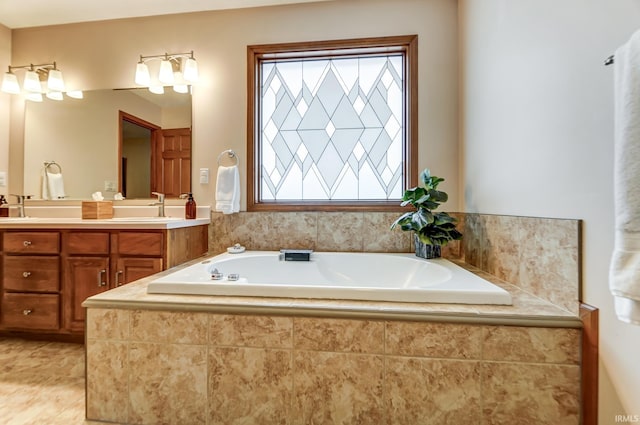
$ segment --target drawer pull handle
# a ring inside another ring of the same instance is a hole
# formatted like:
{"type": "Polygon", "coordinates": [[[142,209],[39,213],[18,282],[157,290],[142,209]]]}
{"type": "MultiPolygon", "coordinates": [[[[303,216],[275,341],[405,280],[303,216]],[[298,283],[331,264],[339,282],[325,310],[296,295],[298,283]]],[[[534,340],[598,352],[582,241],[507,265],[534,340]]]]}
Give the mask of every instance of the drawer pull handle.
{"type": "Polygon", "coordinates": [[[31,272],[27,271],[26,271],[22,273],[23,277],[26,278],[30,276],[31,274],[31,272]]]}
{"type": "Polygon", "coordinates": [[[28,240],[24,240],[26,241],[23,241],[23,245],[26,247],[30,246],[32,243],[32,242],[28,240]]]}
{"type": "Polygon", "coordinates": [[[120,282],[119,275],[120,277],[123,273],[123,271],[119,270],[121,271],[117,271],[115,275],[115,286],[117,287],[123,285],[120,282]]]}
{"type": "Polygon", "coordinates": [[[31,309],[27,309],[23,310],[23,315],[27,316],[28,315],[29,315],[34,311],[31,309]]]}
{"type": "Polygon", "coordinates": [[[98,272],[98,287],[102,287],[107,285],[106,281],[102,279],[103,275],[106,274],[106,270],[104,269],[103,269],[98,272]]]}

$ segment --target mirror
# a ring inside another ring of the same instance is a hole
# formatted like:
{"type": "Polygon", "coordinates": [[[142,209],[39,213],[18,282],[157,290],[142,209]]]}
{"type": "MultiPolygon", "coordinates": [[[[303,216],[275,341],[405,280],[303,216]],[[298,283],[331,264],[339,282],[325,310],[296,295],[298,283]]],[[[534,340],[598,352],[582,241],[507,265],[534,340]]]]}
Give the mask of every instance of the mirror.
{"type": "MultiPolygon", "coordinates": [[[[168,170],[190,180],[191,116],[191,95],[176,93],[169,89],[162,95],[154,95],[144,88],[85,91],[83,100],[66,98],[62,101],[26,102],[24,140],[24,193],[31,195],[36,199],[42,198],[42,184],[45,173],[45,163],[54,161],[62,171],[65,199],[90,199],[93,192],[101,191],[106,199],[112,199],[114,194],[126,187],[130,194],[127,198],[149,198],[152,190],[172,192],[184,189],[185,182],[180,183],[181,187],[172,187],[173,177],[164,172],[168,170]],[[131,128],[123,125],[122,112],[154,127],[158,131],[149,140],[150,145],[142,148],[140,140],[128,141],[137,137],[129,137],[131,128]],[[175,151],[182,152],[181,161],[163,162],[162,149],[174,151],[168,157],[174,156],[175,151]],[[188,133],[188,137],[176,138],[173,134],[176,128],[188,133]],[[164,186],[152,187],[154,180],[164,186]]],[[[58,167],[51,171],[57,173],[58,167]]]]}

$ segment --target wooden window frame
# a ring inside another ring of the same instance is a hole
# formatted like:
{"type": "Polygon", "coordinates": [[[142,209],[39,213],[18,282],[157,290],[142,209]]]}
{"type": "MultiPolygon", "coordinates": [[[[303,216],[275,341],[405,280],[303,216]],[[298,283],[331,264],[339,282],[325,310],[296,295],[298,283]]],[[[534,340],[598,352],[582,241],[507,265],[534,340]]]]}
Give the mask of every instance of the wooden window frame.
{"type": "Polygon", "coordinates": [[[399,200],[362,201],[356,200],[341,200],[259,201],[261,160],[258,144],[260,127],[260,115],[258,97],[256,90],[260,82],[258,68],[263,59],[284,58],[300,58],[302,53],[307,57],[335,58],[354,55],[358,48],[366,49],[366,53],[377,50],[381,52],[402,52],[405,60],[405,114],[403,118],[406,137],[403,147],[403,191],[417,185],[418,149],[418,35],[396,36],[278,44],[256,45],[247,45],[247,211],[402,211],[399,200]]]}

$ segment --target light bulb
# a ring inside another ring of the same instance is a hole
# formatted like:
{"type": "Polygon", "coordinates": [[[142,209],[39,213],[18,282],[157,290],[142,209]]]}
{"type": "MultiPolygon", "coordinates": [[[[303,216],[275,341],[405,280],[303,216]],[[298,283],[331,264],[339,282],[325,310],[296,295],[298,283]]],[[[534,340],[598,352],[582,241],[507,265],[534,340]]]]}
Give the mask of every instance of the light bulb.
{"type": "Polygon", "coordinates": [[[33,70],[28,70],[25,74],[23,86],[24,90],[30,92],[41,92],[41,86],[39,78],[37,72],[33,70]]]}
{"type": "Polygon", "coordinates": [[[164,94],[164,87],[161,85],[154,85],[149,87],[149,91],[152,93],[157,94],[164,94]]]}
{"type": "Polygon", "coordinates": [[[159,74],[158,78],[161,83],[168,85],[172,85],[174,82],[174,77],[172,63],[166,59],[161,61],[160,66],[159,74]]]}
{"type": "Polygon", "coordinates": [[[142,62],[137,63],[135,78],[135,84],[142,86],[149,86],[150,82],[150,76],[148,66],[142,62]]]}
{"type": "Polygon", "coordinates": [[[20,94],[20,89],[18,81],[16,75],[10,72],[5,73],[3,78],[1,90],[6,93],[15,94],[20,94]]]}
{"type": "Polygon", "coordinates": [[[49,90],[59,92],[65,91],[64,81],[62,76],[62,72],[56,69],[50,69],[49,72],[47,84],[49,90]]]}
{"type": "Polygon", "coordinates": [[[174,81],[173,90],[178,93],[188,93],[188,87],[184,80],[181,72],[177,71],[175,72],[174,73],[174,81]]]}
{"type": "Polygon", "coordinates": [[[66,92],[66,95],[72,98],[77,99],[83,99],[83,92],[80,90],[74,90],[66,92]]]}
{"type": "Polygon", "coordinates": [[[25,98],[30,101],[38,102],[42,102],[43,100],[42,94],[39,92],[28,92],[25,94],[25,98]]]}
{"type": "Polygon", "coordinates": [[[183,68],[183,77],[186,82],[195,83],[198,81],[198,68],[196,60],[192,58],[189,58],[184,61],[183,68]]]}
{"type": "Polygon", "coordinates": [[[63,100],[63,96],[62,92],[56,91],[50,91],[46,93],[46,97],[52,100],[61,101],[63,100]]]}

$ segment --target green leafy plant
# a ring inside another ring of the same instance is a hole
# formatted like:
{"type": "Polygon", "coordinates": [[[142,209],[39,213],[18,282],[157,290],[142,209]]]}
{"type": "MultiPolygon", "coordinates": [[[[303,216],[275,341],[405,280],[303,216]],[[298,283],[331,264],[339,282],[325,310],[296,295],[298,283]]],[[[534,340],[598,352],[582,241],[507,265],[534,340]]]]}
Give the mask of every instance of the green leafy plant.
{"type": "Polygon", "coordinates": [[[413,231],[419,240],[427,245],[445,246],[449,241],[462,239],[462,235],[456,228],[457,219],[444,212],[434,212],[440,205],[448,200],[447,193],[437,190],[438,185],[445,179],[436,176],[432,176],[429,169],[425,169],[419,174],[422,185],[406,190],[403,196],[401,206],[411,205],[416,209],[402,215],[392,223],[391,230],[398,226],[404,231],[413,231]]]}

